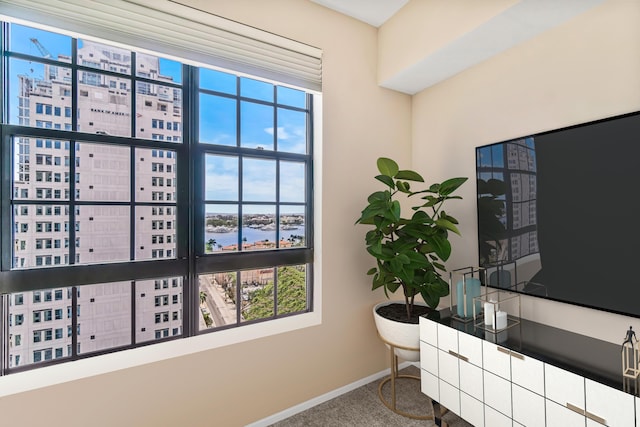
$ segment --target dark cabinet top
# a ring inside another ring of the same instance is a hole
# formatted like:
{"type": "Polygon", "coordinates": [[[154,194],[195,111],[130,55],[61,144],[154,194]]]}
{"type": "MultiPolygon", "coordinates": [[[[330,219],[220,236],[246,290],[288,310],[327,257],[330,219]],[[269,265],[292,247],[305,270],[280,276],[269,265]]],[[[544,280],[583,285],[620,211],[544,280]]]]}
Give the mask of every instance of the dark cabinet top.
{"type": "Polygon", "coordinates": [[[619,345],[524,319],[518,324],[498,333],[493,333],[475,326],[473,321],[466,323],[451,317],[451,310],[447,308],[424,316],[431,320],[485,340],[492,342],[509,349],[595,381],[623,391],[638,395],[637,388],[632,381],[627,380],[623,382],[622,371],[622,344],[626,331],[620,331],[621,341],[619,345]]]}

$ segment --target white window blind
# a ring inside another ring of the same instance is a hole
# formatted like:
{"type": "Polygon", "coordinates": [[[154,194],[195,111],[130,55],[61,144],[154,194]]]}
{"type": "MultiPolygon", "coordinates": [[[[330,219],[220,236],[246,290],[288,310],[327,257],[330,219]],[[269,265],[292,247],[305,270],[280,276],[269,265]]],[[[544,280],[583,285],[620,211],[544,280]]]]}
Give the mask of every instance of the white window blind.
{"type": "Polygon", "coordinates": [[[171,1],[153,0],[0,0],[0,17],[21,19],[83,35],[113,41],[126,45],[172,56],[199,64],[207,64],[245,73],[317,91],[321,91],[321,50],[317,48],[171,1]]]}

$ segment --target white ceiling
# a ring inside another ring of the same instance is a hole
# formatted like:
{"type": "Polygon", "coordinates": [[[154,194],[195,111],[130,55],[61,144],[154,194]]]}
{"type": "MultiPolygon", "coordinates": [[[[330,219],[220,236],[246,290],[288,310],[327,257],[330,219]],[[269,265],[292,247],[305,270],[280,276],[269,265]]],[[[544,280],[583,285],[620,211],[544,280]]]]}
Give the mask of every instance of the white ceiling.
{"type": "MultiPolygon", "coordinates": [[[[427,54],[379,83],[383,87],[410,94],[415,94],[431,86],[449,78],[514,46],[530,39],[546,31],[603,2],[605,0],[517,0],[512,6],[433,52],[427,54]]],[[[410,0],[309,0],[313,2],[368,23],[378,28],[410,0]]]]}
{"type": "Polygon", "coordinates": [[[406,4],[410,0],[310,0],[326,7],[365,22],[376,27],[380,26],[406,4]]]}

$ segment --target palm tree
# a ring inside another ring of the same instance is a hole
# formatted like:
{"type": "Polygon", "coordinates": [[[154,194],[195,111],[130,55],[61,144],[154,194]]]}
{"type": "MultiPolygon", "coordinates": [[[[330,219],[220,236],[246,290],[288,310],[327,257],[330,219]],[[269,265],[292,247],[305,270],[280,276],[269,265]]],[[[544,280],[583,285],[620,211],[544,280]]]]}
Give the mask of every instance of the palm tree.
{"type": "Polygon", "coordinates": [[[202,303],[203,305],[206,301],[207,297],[207,293],[204,291],[200,291],[199,296],[201,305],[202,303]]]}

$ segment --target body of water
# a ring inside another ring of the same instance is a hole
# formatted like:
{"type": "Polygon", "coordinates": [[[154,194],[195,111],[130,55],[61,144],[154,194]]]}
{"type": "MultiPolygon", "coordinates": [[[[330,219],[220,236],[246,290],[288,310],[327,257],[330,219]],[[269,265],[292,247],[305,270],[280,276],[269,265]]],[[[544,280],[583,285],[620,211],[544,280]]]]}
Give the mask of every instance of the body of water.
{"type": "MultiPolygon", "coordinates": [[[[276,241],[276,230],[263,230],[246,227],[242,228],[242,236],[246,238],[247,243],[251,243],[267,239],[272,242],[276,241]]],[[[205,232],[205,243],[210,239],[215,239],[217,245],[227,246],[232,244],[236,244],[238,239],[237,232],[219,233],[205,232]]],[[[280,230],[280,239],[287,240],[292,235],[305,236],[305,226],[303,225],[291,230],[280,230]]]]}

